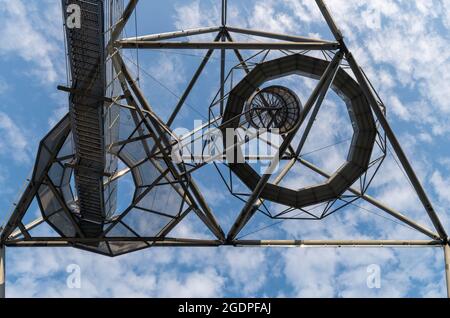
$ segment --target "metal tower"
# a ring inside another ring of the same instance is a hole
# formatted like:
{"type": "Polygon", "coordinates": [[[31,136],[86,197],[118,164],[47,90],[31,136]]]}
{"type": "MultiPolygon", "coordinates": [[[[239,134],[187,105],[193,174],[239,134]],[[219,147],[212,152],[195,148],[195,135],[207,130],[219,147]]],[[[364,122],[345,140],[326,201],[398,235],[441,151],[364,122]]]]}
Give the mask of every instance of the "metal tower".
{"type": "Polygon", "coordinates": [[[216,26],[124,38],[123,31],[138,4],[137,0],[62,0],[71,87],[58,86],[69,95],[69,112],[41,141],[31,179],[0,235],[0,297],[5,295],[5,278],[4,257],[5,247],[74,247],[109,256],[115,256],[151,247],[248,246],[325,247],[387,247],[406,246],[443,248],[445,255],[447,287],[449,283],[450,251],[447,234],[427,195],[386,118],[386,107],[350,51],[323,0],[315,0],[335,39],[329,40],[281,34],[230,26],[227,22],[227,0],[222,0],[221,24],[216,26]],[[425,240],[282,240],[240,240],[238,235],[258,212],[274,219],[307,219],[320,220],[358,200],[369,203],[429,238],[425,240]],[[124,58],[123,50],[206,50],[205,55],[167,121],[162,120],[146,97],[124,58]],[[351,121],[353,134],[345,163],[334,172],[328,173],[300,156],[327,93],[333,90],[345,103],[351,121]],[[173,124],[216,50],[220,53],[219,91],[209,107],[207,123],[195,131],[214,130],[223,136],[222,144],[209,156],[192,152],[192,133],[182,137],[173,133],[173,124]],[[429,229],[367,194],[367,190],[384,159],[387,147],[392,148],[434,227],[429,229]],[[220,159],[225,161],[224,168],[249,192],[244,195],[237,192],[227,183],[231,195],[244,201],[243,207],[227,233],[223,230],[220,222],[196,183],[192,173],[220,159]],[[250,164],[251,157],[243,152],[243,147],[253,139],[262,139],[266,133],[275,133],[282,138],[279,145],[270,145],[276,150],[264,172],[258,171],[259,165],[250,164]],[[215,238],[210,240],[171,237],[171,231],[189,214],[195,214],[215,238]],[[323,183],[298,189],[289,188],[282,183],[297,164],[309,169],[324,179],[323,183]],[[303,103],[292,89],[281,85],[269,85],[273,81],[294,74],[313,79],[317,81],[308,99],[303,103]],[[120,209],[117,204],[117,187],[125,175],[131,175],[135,189],[128,207],[120,209]],[[43,216],[29,224],[23,221],[34,198],[38,203],[43,216]],[[58,235],[50,237],[34,236],[31,231],[46,222],[58,235]],[[240,63],[227,70],[226,55],[234,54],[240,63]],[[207,34],[216,35],[213,42],[197,42],[194,37],[207,34]],[[234,37],[243,35],[266,39],[249,42],[235,41],[234,37]],[[267,202],[284,206],[285,210],[273,212],[267,202]],[[226,133],[239,129],[246,133],[246,138],[226,133]],[[232,80],[235,69],[245,74],[236,80],[232,80]],[[245,59],[243,51],[254,51],[253,55],[245,59]],[[291,211],[303,211],[301,217],[291,211]],[[175,40],[189,37],[189,42],[175,40]]]}

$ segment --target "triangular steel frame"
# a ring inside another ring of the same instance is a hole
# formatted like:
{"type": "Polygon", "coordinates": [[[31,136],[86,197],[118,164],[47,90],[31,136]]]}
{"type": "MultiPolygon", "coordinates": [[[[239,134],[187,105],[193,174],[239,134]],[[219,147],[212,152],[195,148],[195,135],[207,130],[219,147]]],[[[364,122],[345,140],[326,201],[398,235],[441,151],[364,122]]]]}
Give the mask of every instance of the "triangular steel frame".
{"type": "MultiPolygon", "coordinates": [[[[224,109],[225,57],[228,50],[232,50],[248,74],[248,68],[240,50],[280,50],[331,51],[336,55],[321,78],[305,106],[306,113],[312,112],[312,118],[306,131],[307,135],[323,100],[343,59],[347,61],[371,108],[434,227],[434,231],[419,224],[402,214],[360,191],[350,188],[349,191],[430,238],[430,240],[236,240],[238,234],[252,217],[262,202],[260,194],[270,178],[270,171],[263,175],[228,233],[224,233],[211,210],[194,183],[186,190],[192,202],[198,204],[194,211],[215,236],[215,240],[170,239],[164,235],[158,238],[139,238],[151,242],[151,246],[218,246],[222,245],[241,246],[327,247],[394,247],[399,246],[422,247],[442,247],[445,255],[447,290],[450,297],[450,250],[447,234],[430,200],[386,118],[384,106],[363,71],[346,45],[344,38],[323,0],[314,0],[334,37],[333,41],[273,33],[227,26],[227,0],[222,0],[222,24],[218,26],[186,30],[119,39],[125,26],[138,4],[138,0],[130,0],[124,10],[122,16],[113,27],[111,39],[107,46],[108,54],[113,61],[127,104],[139,114],[151,133],[157,136],[163,150],[170,147],[170,141],[165,137],[196,83],[215,50],[221,50],[221,89],[220,93],[221,109],[224,109]],[[121,56],[120,49],[203,49],[208,50],[173,111],[167,122],[163,122],[155,113],[131,74],[121,56]],[[196,36],[203,34],[216,34],[214,42],[181,42],[167,41],[179,38],[196,36]],[[248,35],[272,39],[268,42],[234,42],[233,33],[248,35]]],[[[44,182],[40,179],[31,181],[16,209],[0,235],[0,287],[4,282],[4,246],[18,247],[23,246],[73,246],[74,243],[83,241],[82,235],[72,238],[31,238],[28,231],[46,220],[41,218],[27,225],[22,223],[22,219],[37,190],[35,182],[44,182]]],[[[299,162],[313,171],[325,177],[330,175],[302,158],[299,162]]],[[[297,129],[288,135],[279,150],[281,154],[288,148],[297,129]]],[[[275,182],[280,182],[290,169],[289,164],[286,171],[282,171],[275,182]]],[[[169,155],[161,151],[162,155],[170,162],[169,155]]],[[[69,119],[65,118],[57,125],[63,125],[69,119]]],[[[115,238],[124,242],[126,238],[115,238]]],[[[71,91],[67,87],[61,89],[71,91]]]]}

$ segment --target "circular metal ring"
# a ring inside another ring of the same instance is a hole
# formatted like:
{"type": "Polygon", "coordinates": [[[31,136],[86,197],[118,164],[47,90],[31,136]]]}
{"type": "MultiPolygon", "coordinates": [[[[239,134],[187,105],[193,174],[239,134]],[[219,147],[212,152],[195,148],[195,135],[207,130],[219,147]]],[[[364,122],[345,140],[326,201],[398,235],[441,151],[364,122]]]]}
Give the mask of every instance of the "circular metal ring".
{"type": "Polygon", "coordinates": [[[284,134],[292,130],[301,117],[302,105],[297,95],[291,90],[282,86],[270,86],[254,93],[246,103],[245,108],[245,116],[246,120],[253,128],[260,129],[278,129],[280,134],[284,134]]]}
{"type": "MultiPolygon", "coordinates": [[[[261,198],[295,208],[302,208],[316,204],[329,201],[337,198],[353,185],[368,169],[372,152],[375,142],[377,130],[371,109],[358,83],[342,69],[339,69],[332,84],[332,88],[345,102],[351,120],[354,133],[346,162],[323,183],[310,187],[295,190],[268,183],[260,194],[261,198]]],[[[259,64],[231,90],[223,118],[223,129],[238,128],[247,101],[258,91],[260,86],[271,80],[294,74],[316,79],[320,79],[331,62],[305,55],[295,54],[259,64]]],[[[229,167],[243,182],[249,189],[253,191],[262,177],[246,162],[242,163],[229,162],[229,167]]],[[[236,145],[234,151],[238,158],[242,158],[242,151],[240,146],[236,145]]],[[[224,138],[225,146],[227,143],[226,138],[224,138]]]]}

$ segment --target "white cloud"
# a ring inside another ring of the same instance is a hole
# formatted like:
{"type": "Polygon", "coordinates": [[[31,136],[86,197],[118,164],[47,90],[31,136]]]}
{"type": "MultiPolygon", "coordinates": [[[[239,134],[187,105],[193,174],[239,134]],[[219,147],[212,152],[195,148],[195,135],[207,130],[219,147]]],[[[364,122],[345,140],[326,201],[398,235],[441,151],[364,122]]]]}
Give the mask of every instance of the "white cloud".
{"type": "Polygon", "coordinates": [[[172,90],[178,90],[180,85],[186,82],[186,78],[183,65],[180,59],[176,57],[172,56],[162,55],[153,65],[151,68],[150,73],[155,77],[162,83],[172,90]]]}
{"type": "Polygon", "coordinates": [[[8,255],[7,261],[17,265],[10,274],[7,284],[7,297],[219,297],[225,280],[214,268],[206,268],[184,273],[168,261],[174,261],[173,257],[166,258],[165,254],[174,252],[174,250],[153,250],[149,252],[130,255],[114,259],[73,250],[69,253],[63,249],[22,249],[8,255]],[[69,289],[66,283],[69,274],[65,269],[72,264],[78,265],[80,269],[81,289],[69,289]]]}
{"type": "Polygon", "coordinates": [[[54,62],[59,60],[63,62],[63,56],[59,46],[61,38],[62,28],[59,28],[60,32],[55,31],[60,24],[60,20],[54,18],[55,14],[60,17],[59,6],[57,1],[45,1],[37,3],[24,2],[20,0],[12,1],[0,0],[0,35],[3,39],[0,43],[0,54],[7,58],[13,56],[18,56],[27,62],[27,69],[25,73],[38,78],[39,81],[45,83],[54,83],[60,75],[59,70],[62,63],[54,62]],[[44,11],[44,15],[39,13],[44,11]]]}
{"type": "MultiPolygon", "coordinates": [[[[265,250],[261,249],[228,249],[225,254],[225,261],[228,268],[227,273],[230,277],[230,279],[236,290],[240,291],[240,294],[247,296],[251,296],[258,292],[258,291],[265,283],[268,277],[262,273],[268,272],[269,265],[265,250]]],[[[274,265],[275,261],[271,261],[272,265],[274,265]]]]}
{"type": "Polygon", "coordinates": [[[439,199],[443,201],[443,202],[450,203],[450,178],[446,178],[442,176],[442,175],[439,171],[435,171],[431,177],[431,183],[433,186],[435,191],[438,195],[439,199]]]}
{"type": "Polygon", "coordinates": [[[444,17],[444,23],[447,28],[450,29],[450,0],[442,0],[443,8],[442,12],[443,12],[445,16],[444,17]]]}
{"type": "Polygon", "coordinates": [[[180,30],[185,29],[203,27],[217,26],[220,25],[221,18],[220,17],[220,10],[221,10],[218,6],[214,6],[208,5],[204,6],[204,2],[201,2],[198,0],[190,2],[189,4],[175,7],[174,25],[180,30]]]}
{"type": "Polygon", "coordinates": [[[10,87],[7,83],[5,79],[2,77],[0,77],[0,95],[1,95],[8,91],[10,87]]]}
{"type": "Polygon", "coordinates": [[[22,129],[16,124],[12,118],[5,113],[0,112],[0,134],[3,136],[0,139],[0,156],[6,159],[11,158],[21,163],[27,162],[30,160],[29,153],[29,145],[26,137],[22,129]]]}
{"type": "Polygon", "coordinates": [[[171,273],[171,275],[164,275],[159,278],[162,283],[161,290],[158,294],[159,296],[164,297],[199,298],[197,297],[208,298],[218,297],[222,296],[222,290],[224,283],[224,279],[213,269],[209,268],[202,272],[190,272],[185,278],[180,280],[176,278],[177,273],[171,273]]]}

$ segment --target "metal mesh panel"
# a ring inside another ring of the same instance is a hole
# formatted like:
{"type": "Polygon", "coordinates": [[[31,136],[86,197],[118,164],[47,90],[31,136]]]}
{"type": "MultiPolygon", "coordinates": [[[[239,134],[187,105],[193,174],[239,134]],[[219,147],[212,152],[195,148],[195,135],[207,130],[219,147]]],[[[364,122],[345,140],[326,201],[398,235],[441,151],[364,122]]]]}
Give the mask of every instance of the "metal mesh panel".
{"type": "Polygon", "coordinates": [[[117,255],[121,254],[126,253],[144,248],[149,246],[144,242],[110,242],[109,245],[113,254],[113,255],[117,255]]]}
{"type": "Polygon", "coordinates": [[[121,223],[119,222],[110,230],[106,236],[109,237],[137,237],[137,235],[135,234],[128,228],[121,223]]]}
{"type": "Polygon", "coordinates": [[[135,167],[132,171],[136,181],[137,186],[148,186],[154,183],[155,181],[160,175],[161,174],[157,168],[148,160],[146,160],[141,164],[135,167]]]}
{"type": "Polygon", "coordinates": [[[156,237],[162,230],[172,219],[168,217],[153,213],[144,211],[140,209],[134,208],[124,217],[123,222],[135,231],[139,236],[144,237],[156,237]]]}
{"type": "MultiPolygon", "coordinates": [[[[119,138],[121,107],[115,103],[106,103],[104,107],[104,124],[106,153],[105,173],[112,174],[118,170],[118,160],[114,153],[113,149],[110,149],[108,145],[112,145],[120,140],[119,138]]],[[[111,29],[116,23],[120,17],[124,8],[124,4],[123,0],[105,0],[105,28],[106,32],[105,39],[106,44],[110,41],[111,29]]],[[[121,95],[121,87],[117,77],[111,58],[108,58],[105,65],[106,73],[106,96],[115,100],[121,95]]],[[[117,181],[112,181],[107,183],[104,189],[104,206],[107,219],[116,213],[117,205],[117,181]]]]}
{"type": "Polygon", "coordinates": [[[183,199],[179,192],[174,188],[177,185],[165,184],[163,185],[159,185],[154,188],[146,195],[141,199],[137,205],[137,207],[147,210],[163,214],[167,214],[171,216],[175,216],[179,214],[181,210],[183,202],[183,199]]]}
{"type": "Polygon", "coordinates": [[[72,224],[63,210],[63,208],[56,196],[52,191],[49,186],[44,184],[39,187],[38,193],[38,198],[42,213],[47,220],[58,232],[64,236],[69,237],[73,237],[75,234],[75,230],[72,224]]]}
{"type": "Polygon", "coordinates": [[[48,175],[53,184],[57,187],[59,187],[61,186],[64,173],[64,169],[62,165],[59,163],[54,163],[51,167],[48,173],[48,175]]]}
{"type": "MultiPolygon", "coordinates": [[[[105,170],[106,159],[104,141],[104,106],[103,98],[105,94],[105,82],[106,76],[105,72],[104,6],[103,0],[84,0],[77,3],[81,11],[81,28],[67,28],[67,44],[71,73],[73,93],[71,91],[69,108],[76,152],[75,176],[80,208],[83,220],[80,224],[84,231],[86,236],[91,237],[98,236],[102,230],[102,223],[106,218],[103,197],[103,177],[105,170]]],[[[64,7],[70,4],[70,1],[63,0],[64,7]]]]}

